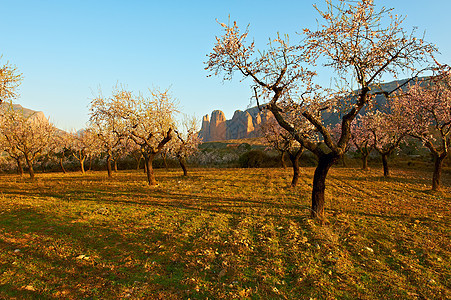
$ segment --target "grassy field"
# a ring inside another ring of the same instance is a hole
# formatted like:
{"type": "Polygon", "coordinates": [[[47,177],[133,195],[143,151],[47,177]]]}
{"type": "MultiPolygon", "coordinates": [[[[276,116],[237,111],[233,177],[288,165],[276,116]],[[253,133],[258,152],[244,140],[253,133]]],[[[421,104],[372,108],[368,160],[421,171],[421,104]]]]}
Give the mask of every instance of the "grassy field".
{"type": "Polygon", "coordinates": [[[299,188],[288,188],[291,177],[291,169],[196,169],[186,178],[181,177],[179,170],[157,170],[158,187],[151,188],[146,185],[144,173],[134,171],[121,171],[108,180],[105,172],[58,174],[39,174],[35,181],[12,175],[0,175],[0,298],[14,299],[234,299],[451,299],[451,253],[450,218],[451,180],[449,173],[443,175],[443,191],[434,193],[430,191],[430,172],[394,169],[390,179],[381,178],[381,170],[364,171],[350,168],[333,168],[329,173],[326,192],[328,224],[320,225],[308,218],[313,168],[303,168],[299,188]]]}

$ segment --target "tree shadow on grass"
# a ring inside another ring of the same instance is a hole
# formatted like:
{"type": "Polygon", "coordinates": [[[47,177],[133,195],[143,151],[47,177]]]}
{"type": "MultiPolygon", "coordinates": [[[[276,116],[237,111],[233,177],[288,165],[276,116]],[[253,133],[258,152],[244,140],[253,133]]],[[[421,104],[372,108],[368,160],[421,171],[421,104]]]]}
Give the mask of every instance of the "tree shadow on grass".
{"type": "Polygon", "coordinates": [[[4,284],[0,289],[0,297],[17,297],[21,299],[37,299],[56,298],[79,299],[88,297],[95,298],[107,296],[112,299],[124,297],[123,291],[137,284],[148,284],[155,281],[163,289],[176,291],[182,285],[180,277],[184,277],[183,263],[172,260],[172,252],[161,251],[153,243],[164,240],[177,249],[185,247],[185,241],[173,238],[157,228],[145,231],[146,237],[141,232],[131,236],[123,233],[119,228],[97,224],[73,223],[71,218],[57,218],[32,209],[16,209],[0,215],[0,223],[9,236],[21,236],[21,238],[8,241],[1,241],[0,246],[3,260],[8,264],[2,268],[0,275],[5,272],[14,272],[15,278],[3,279],[4,284]],[[145,265],[147,261],[159,262],[156,266],[149,268],[145,265]],[[35,291],[25,290],[26,285],[34,286],[35,291]],[[176,277],[173,271],[175,263],[178,267],[176,277]],[[164,277],[165,285],[162,286],[159,277],[164,277]],[[67,294],[57,294],[62,291],[67,294]],[[23,223],[24,218],[28,221],[23,223]]]}
{"type": "Polygon", "coordinates": [[[273,201],[253,199],[241,196],[234,197],[222,196],[209,196],[202,194],[173,192],[157,188],[150,190],[143,188],[141,190],[127,191],[116,190],[112,191],[102,190],[103,191],[69,190],[65,193],[46,191],[48,192],[20,190],[3,190],[4,195],[45,198],[50,197],[64,201],[75,202],[79,201],[84,202],[88,201],[99,204],[116,204],[121,205],[125,204],[149,206],[170,207],[181,209],[197,210],[238,215],[261,215],[277,217],[281,216],[286,217],[297,218],[303,215],[305,210],[311,211],[309,205],[282,202],[277,199],[273,201]],[[282,214],[280,210],[291,211],[299,211],[300,215],[294,215],[282,214]],[[273,212],[278,210],[278,214],[273,212]]]}

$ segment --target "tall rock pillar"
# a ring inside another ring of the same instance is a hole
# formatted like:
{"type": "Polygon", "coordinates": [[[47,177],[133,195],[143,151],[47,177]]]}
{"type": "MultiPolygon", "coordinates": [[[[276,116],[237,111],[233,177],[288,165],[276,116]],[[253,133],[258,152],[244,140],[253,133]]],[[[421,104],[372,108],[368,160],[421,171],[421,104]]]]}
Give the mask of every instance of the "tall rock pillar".
{"type": "Polygon", "coordinates": [[[210,141],[210,125],[209,116],[208,114],[204,116],[203,116],[201,129],[199,133],[200,138],[202,138],[202,141],[205,142],[210,141]]]}
{"type": "Polygon", "coordinates": [[[212,141],[218,141],[225,140],[226,138],[226,120],[225,116],[223,112],[219,110],[216,110],[212,112],[210,120],[210,132],[209,130],[210,135],[209,140],[212,141]]]}

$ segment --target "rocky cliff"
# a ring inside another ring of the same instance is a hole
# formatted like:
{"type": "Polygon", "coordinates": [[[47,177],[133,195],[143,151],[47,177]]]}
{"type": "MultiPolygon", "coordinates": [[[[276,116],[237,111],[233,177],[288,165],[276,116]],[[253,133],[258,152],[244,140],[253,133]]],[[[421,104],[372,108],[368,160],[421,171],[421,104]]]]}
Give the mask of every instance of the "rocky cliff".
{"type": "Polygon", "coordinates": [[[260,125],[272,117],[271,113],[267,111],[262,112],[256,107],[244,111],[236,110],[231,120],[226,120],[224,113],[218,109],[212,112],[210,118],[208,114],[203,117],[201,130],[199,134],[203,139],[204,142],[247,138],[257,137],[261,136],[260,125]]]}
{"type": "MultiPolygon", "coordinates": [[[[36,111],[26,108],[23,107],[19,104],[12,104],[12,108],[16,111],[18,111],[22,112],[24,116],[29,117],[32,119],[38,119],[48,121],[43,112],[41,111],[36,111]]],[[[4,102],[0,104],[0,109],[2,110],[7,109],[10,104],[8,102],[4,102]]]]}
{"type": "MultiPolygon", "coordinates": [[[[202,126],[200,134],[204,142],[247,138],[258,137],[262,136],[259,126],[274,116],[268,111],[261,112],[257,106],[244,111],[236,110],[231,120],[226,120],[223,112],[219,110],[212,111],[211,118],[206,114],[203,118],[202,126]]],[[[395,90],[402,85],[402,90],[406,90],[410,84],[404,85],[408,79],[403,79],[385,83],[376,87],[372,87],[372,93],[384,91],[391,91],[395,90]]],[[[332,127],[340,121],[340,114],[325,112],[322,115],[323,123],[332,127]]],[[[378,94],[375,98],[373,109],[381,109],[386,101],[384,95],[378,94]]],[[[420,84],[428,84],[428,77],[421,77],[410,83],[420,82],[420,84]]],[[[358,113],[364,115],[367,111],[369,107],[365,107],[358,113]]]]}

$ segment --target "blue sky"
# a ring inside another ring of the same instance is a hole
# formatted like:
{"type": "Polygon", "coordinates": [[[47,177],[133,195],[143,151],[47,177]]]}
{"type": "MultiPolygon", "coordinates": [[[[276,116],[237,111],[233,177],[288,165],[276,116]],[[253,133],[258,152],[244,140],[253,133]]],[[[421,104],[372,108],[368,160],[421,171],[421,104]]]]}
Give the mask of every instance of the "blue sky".
{"type": "MultiPolygon", "coordinates": [[[[274,37],[278,32],[289,34],[292,42],[298,40],[296,33],[305,28],[315,29],[318,15],[312,7],[314,3],[323,4],[323,0],[233,1],[100,1],[0,0],[2,31],[0,38],[1,63],[8,61],[23,73],[24,79],[19,91],[21,96],[15,101],[27,108],[42,111],[61,129],[70,130],[84,127],[88,119],[88,108],[91,100],[100,87],[105,95],[109,95],[116,83],[127,85],[132,90],[145,92],[148,88],[159,87],[164,89],[170,87],[172,94],[180,102],[180,109],[183,113],[194,114],[199,118],[215,109],[223,110],[227,119],[231,118],[236,109],[245,110],[248,106],[252,92],[247,81],[241,82],[238,76],[231,82],[223,82],[220,77],[207,77],[204,63],[215,42],[215,36],[223,34],[215,19],[226,23],[229,17],[243,27],[250,23],[250,35],[262,49],[270,37],[274,37]]],[[[406,15],[405,28],[409,30],[416,25],[420,33],[426,30],[426,40],[435,43],[441,52],[439,58],[442,63],[451,63],[451,42],[448,34],[451,29],[451,0],[420,1],[416,0],[374,1],[378,4],[394,8],[396,13],[406,15]]]]}

